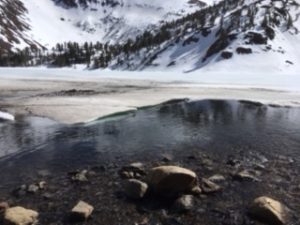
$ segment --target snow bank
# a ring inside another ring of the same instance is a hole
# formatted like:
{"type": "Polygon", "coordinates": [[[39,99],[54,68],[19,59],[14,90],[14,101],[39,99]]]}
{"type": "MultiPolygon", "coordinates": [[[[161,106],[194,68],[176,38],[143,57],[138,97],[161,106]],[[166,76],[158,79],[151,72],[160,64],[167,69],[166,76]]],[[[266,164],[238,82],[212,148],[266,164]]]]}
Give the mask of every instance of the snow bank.
{"type": "Polygon", "coordinates": [[[300,92],[300,75],[297,73],[286,73],[283,71],[279,71],[257,70],[254,68],[243,71],[238,66],[235,68],[226,68],[216,67],[216,70],[210,67],[204,70],[199,70],[191,73],[175,72],[161,72],[147,71],[139,72],[121,71],[99,70],[87,71],[89,70],[83,70],[82,67],[78,67],[79,69],[66,68],[62,69],[47,69],[43,67],[35,68],[0,68],[0,78],[11,79],[53,80],[70,81],[100,81],[104,79],[146,80],[158,82],[173,83],[177,85],[181,83],[185,85],[199,87],[235,88],[248,88],[269,89],[287,91],[300,92]]]}
{"type": "Polygon", "coordinates": [[[268,104],[300,106],[300,78],[299,74],[267,73],[240,73],[236,72],[228,73],[196,72],[192,73],[166,72],[125,72],[97,70],[92,71],[69,69],[21,68],[0,68],[0,98],[4,99],[7,106],[4,110],[18,114],[29,115],[36,115],[47,117],[60,122],[69,124],[85,122],[93,119],[123,111],[134,110],[147,105],[155,105],[173,99],[189,98],[194,100],[209,99],[230,99],[256,101],[268,104]],[[88,95],[55,95],[60,92],[73,89],[84,90],[93,90],[96,94],[88,95]],[[8,92],[11,97],[6,99],[8,92]]]}
{"type": "Polygon", "coordinates": [[[1,112],[0,110],[0,120],[11,120],[11,121],[15,120],[15,117],[12,115],[8,113],[4,112],[1,112]]]}

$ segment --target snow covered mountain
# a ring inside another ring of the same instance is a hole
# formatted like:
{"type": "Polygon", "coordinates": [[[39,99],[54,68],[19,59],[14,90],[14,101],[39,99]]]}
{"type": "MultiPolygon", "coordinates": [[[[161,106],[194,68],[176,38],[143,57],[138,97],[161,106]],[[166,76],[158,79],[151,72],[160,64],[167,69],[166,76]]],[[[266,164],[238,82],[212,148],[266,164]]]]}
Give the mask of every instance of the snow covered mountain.
{"type": "Polygon", "coordinates": [[[233,68],[248,71],[258,67],[260,71],[276,71],[285,70],[296,72],[300,70],[300,33],[300,0],[169,0],[37,0],[0,0],[0,65],[36,65],[45,64],[53,66],[68,66],[73,64],[84,63],[90,68],[106,68],[122,70],[172,70],[189,72],[200,69],[211,70],[225,70],[229,71],[233,68]],[[12,50],[23,49],[29,47],[34,50],[24,50],[11,55],[3,55],[4,50],[12,50]],[[90,42],[95,44],[86,44],[90,42]]]}
{"type": "Polygon", "coordinates": [[[129,55],[124,54],[110,64],[111,69],[140,70],[172,70],[190,72],[195,70],[202,69],[214,71],[219,70],[229,71],[233,70],[246,71],[266,71],[273,72],[284,71],[296,73],[300,71],[300,18],[300,5],[298,1],[292,0],[278,0],[274,1],[266,0],[227,0],[189,15],[174,23],[168,24],[169,39],[157,45],[152,45],[151,48],[142,48],[129,55]]]}
{"type": "MultiPolygon", "coordinates": [[[[0,10],[2,15],[0,19],[0,27],[6,31],[6,27],[2,25],[5,21],[14,21],[15,19],[10,16],[16,15],[17,23],[23,26],[13,37],[21,42],[27,40],[31,40],[39,43],[47,48],[52,47],[59,43],[70,41],[74,41],[79,43],[100,41],[101,42],[114,42],[134,37],[146,29],[158,25],[164,21],[169,21],[195,11],[202,7],[205,4],[197,0],[193,1],[185,0],[168,0],[166,1],[156,0],[63,0],[1,0],[0,10]]],[[[16,43],[14,41],[14,46],[19,47],[16,43]]]]}

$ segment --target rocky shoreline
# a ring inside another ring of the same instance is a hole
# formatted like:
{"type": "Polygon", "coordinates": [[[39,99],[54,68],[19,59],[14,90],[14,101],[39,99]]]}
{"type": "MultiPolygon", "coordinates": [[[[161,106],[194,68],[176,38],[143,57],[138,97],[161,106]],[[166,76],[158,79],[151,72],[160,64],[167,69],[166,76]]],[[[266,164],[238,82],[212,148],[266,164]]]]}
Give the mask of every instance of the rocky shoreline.
{"type": "Polygon", "coordinates": [[[42,128],[36,125],[44,122],[40,119],[9,122],[2,128],[16,135],[11,139],[2,139],[2,148],[10,150],[16,143],[16,149],[30,149],[10,157],[1,159],[0,168],[0,192],[1,224],[17,224],[66,225],[70,224],[99,225],[237,225],[249,225],[276,224],[299,225],[300,195],[299,121],[300,109],[275,107],[249,102],[207,100],[198,102],[182,101],[172,102],[138,111],[116,120],[106,120],[95,124],[53,127],[50,123],[50,130],[41,135],[42,128]],[[37,133],[31,133],[36,128],[37,133]]]}
{"type": "Polygon", "coordinates": [[[67,224],[104,224],[108,225],[125,224],[137,224],[141,225],[152,224],[172,225],[185,224],[229,224],[233,225],[244,224],[298,224],[300,187],[294,160],[288,157],[280,156],[274,158],[249,163],[249,158],[229,158],[225,161],[219,161],[203,153],[199,153],[180,158],[178,156],[162,155],[160,161],[131,163],[123,166],[117,166],[113,164],[106,166],[94,166],[87,169],[72,171],[59,176],[40,171],[40,179],[33,183],[24,184],[5,194],[1,193],[0,205],[3,224],[13,224],[17,225],[34,224],[54,225],[67,224]]]}

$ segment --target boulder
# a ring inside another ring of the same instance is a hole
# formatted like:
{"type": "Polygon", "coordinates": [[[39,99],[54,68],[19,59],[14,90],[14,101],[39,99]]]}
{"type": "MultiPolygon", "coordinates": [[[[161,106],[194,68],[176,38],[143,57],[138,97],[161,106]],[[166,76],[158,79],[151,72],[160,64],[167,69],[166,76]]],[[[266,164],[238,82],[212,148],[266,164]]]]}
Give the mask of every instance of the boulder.
{"type": "Polygon", "coordinates": [[[288,215],[287,211],[287,207],[278,201],[275,200],[268,197],[262,196],[263,197],[256,198],[250,208],[249,212],[252,217],[262,222],[267,223],[271,225],[279,225],[286,224],[288,215]]]}
{"type": "Polygon", "coordinates": [[[18,207],[7,208],[4,214],[4,224],[15,225],[32,225],[37,224],[38,218],[38,212],[32,210],[17,206],[18,207]]]}
{"type": "Polygon", "coordinates": [[[84,221],[88,219],[92,213],[94,209],[94,207],[83,201],[79,201],[75,207],[71,210],[70,219],[73,223],[74,222],[84,221]]]}
{"type": "Polygon", "coordinates": [[[192,209],[194,200],[194,196],[192,195],[184,195],[176,199],[172,207],[174,211],[181,213],[186,212],[192,209]]]}
{"type": "Polygon", "coordinates": [[[135,199],[139,199],[143,198],[146,193],[148,189],[148,185],[145,183],[141,181],[135,179],[131,179],[124,182],[124,190],[126,194],[129,198],[135,199]]]}
{"type": "Polygon", "coordinates": [[[149,173],[147,179],[149,185],[153,191],[159,194],[170,197],[178,195],[183,193],[187,193],[191,192],[194,187],[197,186],[197,175],[193,171],[183,168],[175,166],[159,166],[161,167],[152,168],[149,173]]]}

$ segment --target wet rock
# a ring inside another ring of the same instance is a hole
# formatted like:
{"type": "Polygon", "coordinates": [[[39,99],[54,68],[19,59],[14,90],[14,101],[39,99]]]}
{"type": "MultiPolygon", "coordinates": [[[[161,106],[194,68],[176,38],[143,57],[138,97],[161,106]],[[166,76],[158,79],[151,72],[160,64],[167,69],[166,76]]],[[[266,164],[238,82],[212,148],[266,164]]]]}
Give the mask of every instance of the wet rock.
{"type": "Polygon", "coordinates": [[[216,174],[208,178],[209,181],[214,182],[222,182],[226,180],[226,179],[223,175],[219,174],[216,174]]]}
{"type": "Polygon", "coordinates": [[[124,190],[126,194],[129,198],[135,199],[139,199],[143,198],[146,193],[148,189],[148,185],[145,183],[141,181],[135,179],[131,179],[124,182],[124,190]]]}
{"type": "Polygon", "coordinates": [[[162,166],[151,169],[149,173],[147,179],[149,185],[153,191],[159,194],[166,196],[175,196],[182,193],[187,193],[191,191],[197,184],[197,175],[193,171],[183,168],[175,166],[162,166]]]}
{"type": "Polygon", "coordinates": [[[222,190],[221,186],[220,186],[213,182],[207,179],[203,178],[202,177],[200,186],[203,192],[203,193],[208,194],[217,192],[221,190],[222,190]]]}
{"type": "Polygon", "coordinates": [[[267,223],[271,225],[279,225],[286,224],[287,222],[288,215],[287,211],[287,207],[278,201],[275,200],[268,197],[262,196],[263,197],[256,198],[250,208],[249,212],[252,217],[263,222],[267,223]]]}
{"type": "Polygon", "coordinates": [[[5,212],[4,215],[4,224],[15,225],[32,225],[37,224],[38,220],[38,212],[32,210],[17,206],[17,207],[8,208],[5,212]]]}
{"type": "Polygon", "coordinates": [[[42,181],[38,183],[38,186],[40,190],[44,190],[46,187],[47,183],[44,181],[42,181]]]}
{"type": "Polygon", "coordinates": [[[194,186],[190,192],[190,194],[195,195],[200,195],[202,193],[202,189],[198,186],[194,186]]]}
{"type": "Polygon", "coordinates": [[[72,181],[79,182],[87,182],[88,180],[87,175],[88,171],[87,170],[83,170],[79,172],[77,172],[71,177],[72,181]]]}
{"type": "Polygon", "coordinates": [[[122,168],[119,172],[120,177],[124,179],[140,178],[141,177],[145,175],[146,173],[144,168],[144,164],[139,162],[136,162],[122,168]]]}
{"type": "Polygon", "coordinates": [[[88,219],[92,213],[94,209],[94,207],[83,201],[79,201],[75,207],[71,210],[70,218],[71,222],[77,222],[84,221],[88,219]]]}
{"type": "Polygon", "coordinates": [[[132,172],[131,172],[124,171],[120,172],[120,177],[124,179],[133,179],[134,177],[134,173],[132,172]]]}
{"type": "Polygon", "coordinates": [[[27,191],[28,192],[33,194],[34,193],[38,192],[39,190],[39,186],[35,185],[36,184],[32,184],[28,186],[27,191]]]}
{"type": "Polygon", "coordinates": [[[244,170],[242,171],[237,173],[233,175],[233,177],[235,180],[242,181],[259,181],[259,179],[255,177],[255,173],[254,171],[244,170]]]}
{"type": "Polygon", "coordinates": [[[179,213],[183,213],[188,211],[191,210],[194,204],[194,199],[193,195],[184,195],[176,199],[172,207],[173,210],[179,213]]]}

